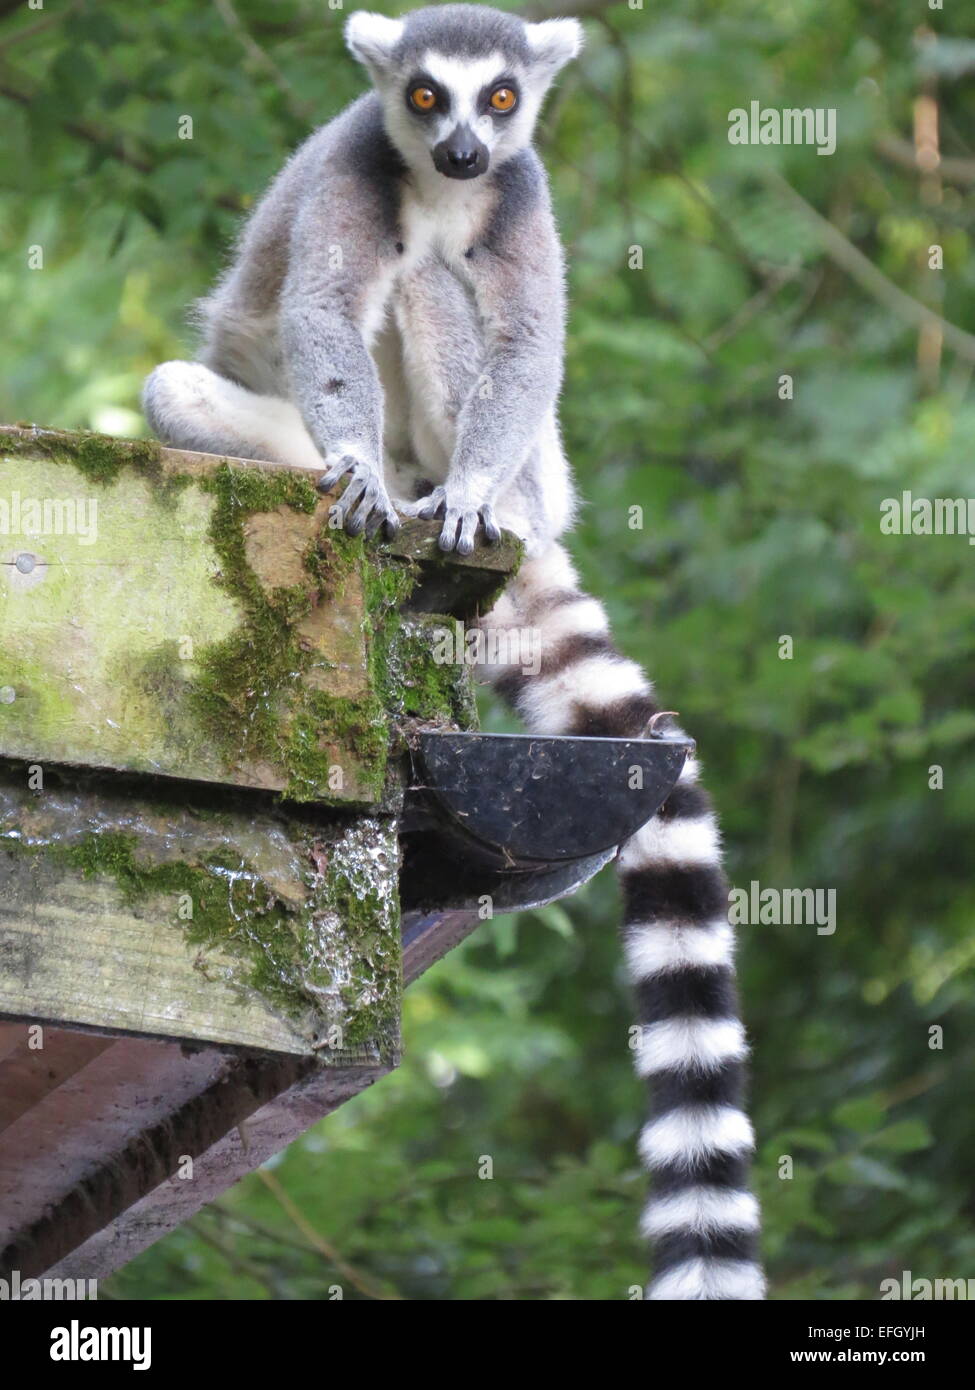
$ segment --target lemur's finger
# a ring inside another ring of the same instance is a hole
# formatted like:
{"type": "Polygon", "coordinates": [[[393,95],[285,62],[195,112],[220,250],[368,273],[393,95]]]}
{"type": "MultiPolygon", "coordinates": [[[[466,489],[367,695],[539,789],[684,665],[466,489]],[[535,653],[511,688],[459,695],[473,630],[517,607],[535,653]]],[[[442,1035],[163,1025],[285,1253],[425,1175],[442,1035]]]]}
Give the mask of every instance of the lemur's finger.
{"type": "Polygon", "coordinates": [[[358,536],[364,531],[369,514],[369,511],[364,512],[360,509],[358,509],[347,517],[344,529],[349,536],[358,536]]]}
{"type": "Polygon", "coordinates": [[[365,524],[365,536],[367,540],[372,540],[380,529],[386,524],[386,518],[382,510],[375,508],[371,512],[365,524]]]}
{"type": "Polygon", "coordinates": [[[455,510],[448,510],[445,517],[443,526],[438,543],[440,549],[446,552],[454,549],[457,541],[457,528],[461,518],[459,513],[455,510]]]}
{"type": "Polygon", "coordinates": [[[389,540],[393,538],[400,527],[400,522],[394,511],[386,511],[379,507],[375,507],[366,523],[365,534],[368,539],[372,539],[381,530],[385,539],[389,540]]]}
{"type": "Polygon", "coordinates": [[[364,479],[353,478],[343,494],[341,500],[342,515],[344,516],[344,526],[347,533],[351,535],[359,534],[362,529],[365,518],[359,518],[356,506],[366,489],[367,484],[364,479]]]}
{"type": "Polygon", "coordinates": [[[384,534],[387,539],[392,539],[399,530],[401,525],[400,518],[393,504],[387,499],[379,515],[384,534]]]}
{"type": "Polygon", "coordinates": [[[456,546],[457,552],[462,555],[469,555],[474,551],[475,537],[479,519],[478,512],[464,512],[461,521],[460,533],[456,546]]]}
{"type": "Polygon", "coordinates": [[[331,491],[341,478],[347,473],[355,468],[357,461],[352,455],[343,455],[318,481],[317,486],[319,491],[326,492],[331,491]]]}
{"type": "Polygon", "coordinates": [[[363,496],[369,485],[368,477],[354,475],[351,479],[342,495],[341,501],[345,510],[350,513],[363,496]]]}
{"type": "Polygon", "coordinates": [[[481,516],[485,537],[489,543],[496,544],[501,540],[501,532],[496,520],[491,506],[486,504],[481,509],[481,516]]]}
{"type": "MultiPolygon", "coordinates": [[[[381,485],[378,479],[370,478],[365,481],[365,485],[357,505],[347,524],[346,529],[349,534],[359,534],[367,525],[380,493],[381,485]]],[[[350,491],[355,484],[350,485],[350,491]]]]}
{"type": "Polygon", "coordinates": [[[445,501],[445,495],[443,487],[438,487],[426,498],[418,500],[416,515],[423,519],[433,519],[445,501]]]}

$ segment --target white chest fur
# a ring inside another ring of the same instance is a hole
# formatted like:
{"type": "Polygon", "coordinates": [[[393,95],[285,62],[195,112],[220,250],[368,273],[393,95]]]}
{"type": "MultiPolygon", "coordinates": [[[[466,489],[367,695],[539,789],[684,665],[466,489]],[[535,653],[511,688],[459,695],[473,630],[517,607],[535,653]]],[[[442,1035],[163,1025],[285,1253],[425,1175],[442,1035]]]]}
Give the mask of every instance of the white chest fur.
{"type": "Polygon", "coordinates": [[[404,244],[403,269],[412,268],[433,253],[457,270],[462,268],[465,255],[482,234],[495,202],[494,190],[478,181],[449,181],[441,178],[433,190],[424,189],[419,193],[407,190],[401,207],[400,218],[404,244]]]}
{"type": "Polygon", "coordinates": [[[384,323],[400,278],[433,256],[441,259],[463,280],[468,280],[466,254],[482,235],[495,205],[496,191],[478,180],[452,181],[438,177],[436,184],[416,190],[407,189],[401,205],[399,222],[403,249],[394,262],[388,262],[369,289],[362,318],[362,330],[366,343],[371,347],[384,323]]]}

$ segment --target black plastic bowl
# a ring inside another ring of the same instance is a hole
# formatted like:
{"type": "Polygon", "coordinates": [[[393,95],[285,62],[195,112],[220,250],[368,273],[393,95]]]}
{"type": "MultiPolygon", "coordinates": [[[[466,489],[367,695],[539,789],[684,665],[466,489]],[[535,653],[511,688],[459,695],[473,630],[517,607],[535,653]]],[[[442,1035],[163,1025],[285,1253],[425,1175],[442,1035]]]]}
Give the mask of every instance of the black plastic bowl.
{"type": "Polygon", "coordinates": [[[469,835],[515,867],[518,862],[576,859],[601,852],[624,842],[658,810],[676,784],[686,758],[695,746],[690,739],[663,737],[640,740],[563,736],[507,735],[427,732],[418,736],[425,785],[448,816],[469,835]]]}

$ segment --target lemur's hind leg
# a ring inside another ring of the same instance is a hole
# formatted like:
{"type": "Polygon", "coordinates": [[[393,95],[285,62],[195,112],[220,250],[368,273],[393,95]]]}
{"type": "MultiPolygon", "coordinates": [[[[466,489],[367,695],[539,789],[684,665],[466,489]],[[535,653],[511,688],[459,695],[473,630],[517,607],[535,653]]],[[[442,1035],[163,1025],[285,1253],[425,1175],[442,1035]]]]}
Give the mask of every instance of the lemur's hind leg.
{"type": "MultiPolygon", "coordinates": [[[[738,1300],[764,1297],[764,1279],[755,1255],[760,1212],[747,1184],[754,1135],[742,1106],[746,1045],[737,1005],[727,883],[721,865],[718,825],[692,757],[662,809],[622,847],[618,861],[624,898],[623,943],[640,1025],[635,1061],[638,1074],[651,1082],[651,1115],[641,1132],[638,1151],[654,1182],[641,1230],[655,1245],[655,1274],[646,1297],[665,1300],[738,1300]]],[[[582,591],[567,553],[554,544],[524,566],[480,627],[531,628],[542,649],[536,675],[516,666],[488,668],[487,676],[533,732],[641,738],[658,710],[649,679],[613,646],[603,605],[582,591]]],[[[520,646],[512,641],[492,648],[515,654],[520,646]]]]}
{"type": "Polygon", "coordinates": [[[296,406],[281,398],[256,394],[197,362],[172,361],[161,364],[150,374],[143,389],[143,408],[151,427],[162,442],[176,448],[287,464],[309,468],[322,468],[323,460],[307,432],[296,406]]]}

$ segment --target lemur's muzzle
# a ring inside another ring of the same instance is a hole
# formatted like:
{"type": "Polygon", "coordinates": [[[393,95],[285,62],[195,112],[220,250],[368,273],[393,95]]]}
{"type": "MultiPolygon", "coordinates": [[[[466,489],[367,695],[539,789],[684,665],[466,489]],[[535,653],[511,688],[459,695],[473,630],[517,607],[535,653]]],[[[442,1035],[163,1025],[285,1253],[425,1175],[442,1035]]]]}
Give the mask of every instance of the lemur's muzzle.
{"type": "Polygon", "coordinates": [[[447,138],[440,142],[433,148],[432,155],[435,166],[439,172],[447,177],[458,179],[470,179],[485,173],[489,164],[490,154],[487,148],[475,135],[469,126],[465,124],[456,127],[447,138]]]}

